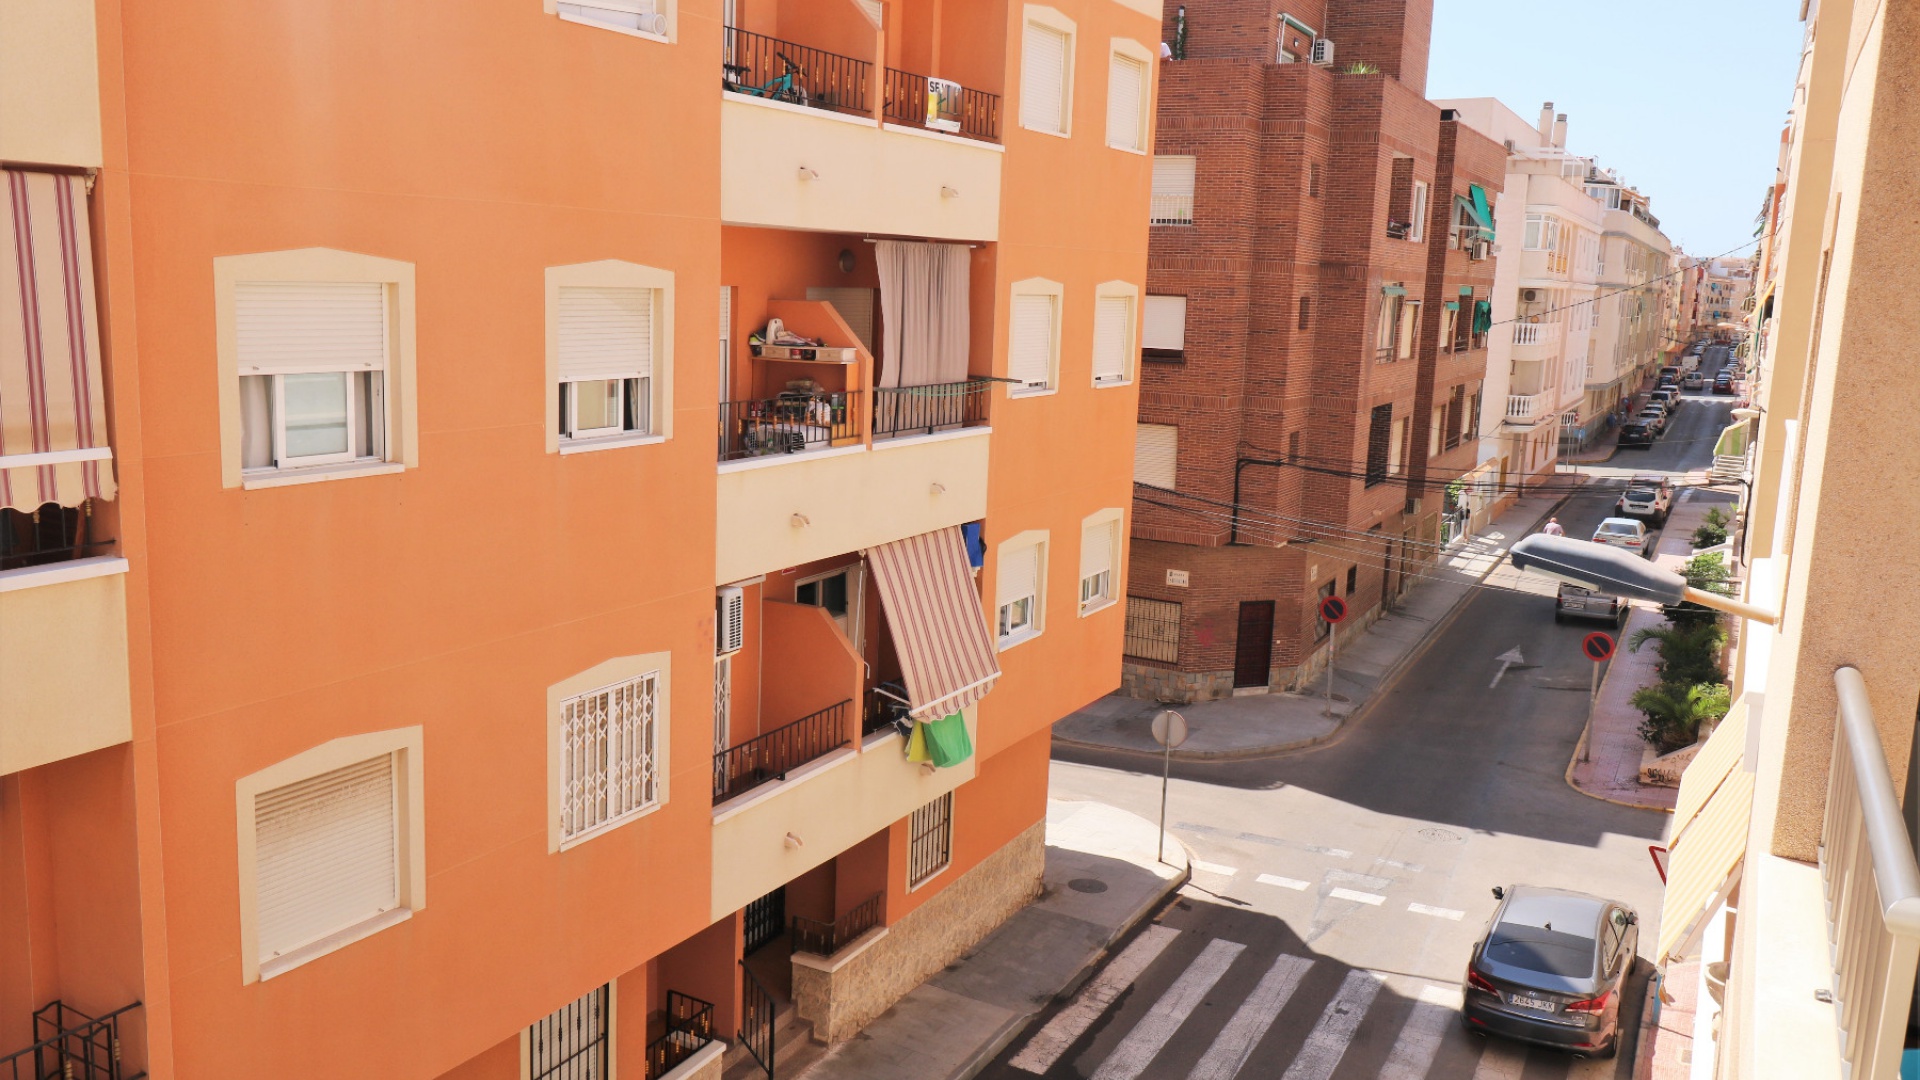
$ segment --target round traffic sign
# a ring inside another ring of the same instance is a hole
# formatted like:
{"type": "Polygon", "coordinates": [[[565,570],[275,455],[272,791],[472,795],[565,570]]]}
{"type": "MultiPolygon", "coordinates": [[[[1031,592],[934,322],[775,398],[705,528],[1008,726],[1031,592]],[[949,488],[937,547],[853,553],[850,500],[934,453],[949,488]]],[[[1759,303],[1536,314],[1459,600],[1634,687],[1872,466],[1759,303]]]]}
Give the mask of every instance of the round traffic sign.
{"type": "Polygon", "coordinates": [[[1347,604],[1337,596],[1328,596],[1323,599],[1319,606],[1320,617],[1326,622],[1334,624],[1342,622],[1347,614],[1347,604]]]}
{"type": "Polygon", "coordinates": [[[1611,636],[1603,632],[1592,632],[1583,639],[1582,649],[1587,657],[1597,663],[1607,660],[1614,654],[1615,642],[1611,636]]]}
{"type": "Polygon", "coordinates": [[[1151,731],[1155,741],[1166,747],[1178,747],[1186,740],[1188,733],[1187,723],[1181,714],[1172,710],[1163,710],[1154,717],[1151,723],[1151,731]]]}

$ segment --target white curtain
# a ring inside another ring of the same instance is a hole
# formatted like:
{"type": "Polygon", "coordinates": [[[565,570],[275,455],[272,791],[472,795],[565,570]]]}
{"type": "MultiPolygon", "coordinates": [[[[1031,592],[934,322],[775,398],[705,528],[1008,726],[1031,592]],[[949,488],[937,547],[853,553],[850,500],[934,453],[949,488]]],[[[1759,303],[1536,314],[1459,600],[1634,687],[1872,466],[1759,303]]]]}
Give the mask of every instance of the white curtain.
{"type": "Polygon", "coordinates": [[[876,259],[879,272],[883,328],[882,373],[878,384],[887,389],[963,382],[968,378],[970,249],[965,245],[881,240],[876,243],[876,259]]]}

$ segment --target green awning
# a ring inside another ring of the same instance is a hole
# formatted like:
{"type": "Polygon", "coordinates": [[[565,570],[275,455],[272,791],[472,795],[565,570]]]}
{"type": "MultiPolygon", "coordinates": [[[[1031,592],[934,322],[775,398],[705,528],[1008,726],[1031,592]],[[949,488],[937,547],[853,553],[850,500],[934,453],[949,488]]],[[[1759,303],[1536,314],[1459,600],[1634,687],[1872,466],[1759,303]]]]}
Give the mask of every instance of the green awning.
{"type": "Polygon", "coordinates": [[[1459,295],[1464,297],[1473,295],[1474,290],[1474,286],[1460,286],[1458,291],[1459,295]]]}
{"type": "Polygon", "coordinates": [[[1484,333],[1489,332],[1492,324],[1490,300],[1480,300],[1474,302],[1472,333],[1484,333]]]}
{"type": "Polygon", "coordinates": [[[1714,456],[1739,456],[1745,454],[1751,437],[1751,429],[1749,421],[1743,420],[1724,428],[1714,448],[1714,456]]]}
{"type": "Polygon", "coordinates": [[[1444,303],[1444,309],[1451,311],[1458,311],[1460,307],[1459,301],[1448,301],[1444,303]]]}
{"type": "Polygon", "coordinates": [[[1407,295],[1407,290],[1401,286],[1389,285],[1382,288],[1383,294],[1389,296],[1403,296],[1407,295]]]}
{"type": "Polygon", "coordinates": [[[1482,239],[1492,240],[1494,236],[1494,226],[1492,214],[1485,190],[1480,185],[1470,184],[1470,200],[1472,212],[1480,227],[1482,239]]]}

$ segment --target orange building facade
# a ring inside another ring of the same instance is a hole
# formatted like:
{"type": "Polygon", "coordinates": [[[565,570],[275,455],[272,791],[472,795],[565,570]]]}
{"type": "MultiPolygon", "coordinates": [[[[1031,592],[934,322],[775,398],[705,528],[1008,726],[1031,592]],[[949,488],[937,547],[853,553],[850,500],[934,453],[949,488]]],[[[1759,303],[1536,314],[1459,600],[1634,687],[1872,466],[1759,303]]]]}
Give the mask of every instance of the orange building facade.
{"type": "Polygon", "coordinates": [[[516,0],[411,6],[0,0],[0,152],[11,224],[0,232],[0,1065],[67,1065],[79,1076],[702,1077],[847,1038],[1039,891],[1050,723],[1118,684],[1160,10],[1142,0],[964,4],[948,0],[516,0]]]}

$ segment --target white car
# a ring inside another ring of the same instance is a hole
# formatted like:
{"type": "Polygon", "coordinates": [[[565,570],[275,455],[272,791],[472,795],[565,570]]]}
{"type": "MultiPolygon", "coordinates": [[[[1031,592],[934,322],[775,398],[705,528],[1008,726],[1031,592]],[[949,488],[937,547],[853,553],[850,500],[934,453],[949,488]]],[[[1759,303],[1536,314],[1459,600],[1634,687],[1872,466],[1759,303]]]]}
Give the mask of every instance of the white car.
{"type": "Polygon", "coordinates": [[[1644,555],[1646,551],[1647,528],[1643,522],[1622,517],[1610,517],[1603,520],[1592,537],[1592,542],[1622,547],[1644,555]]]}

